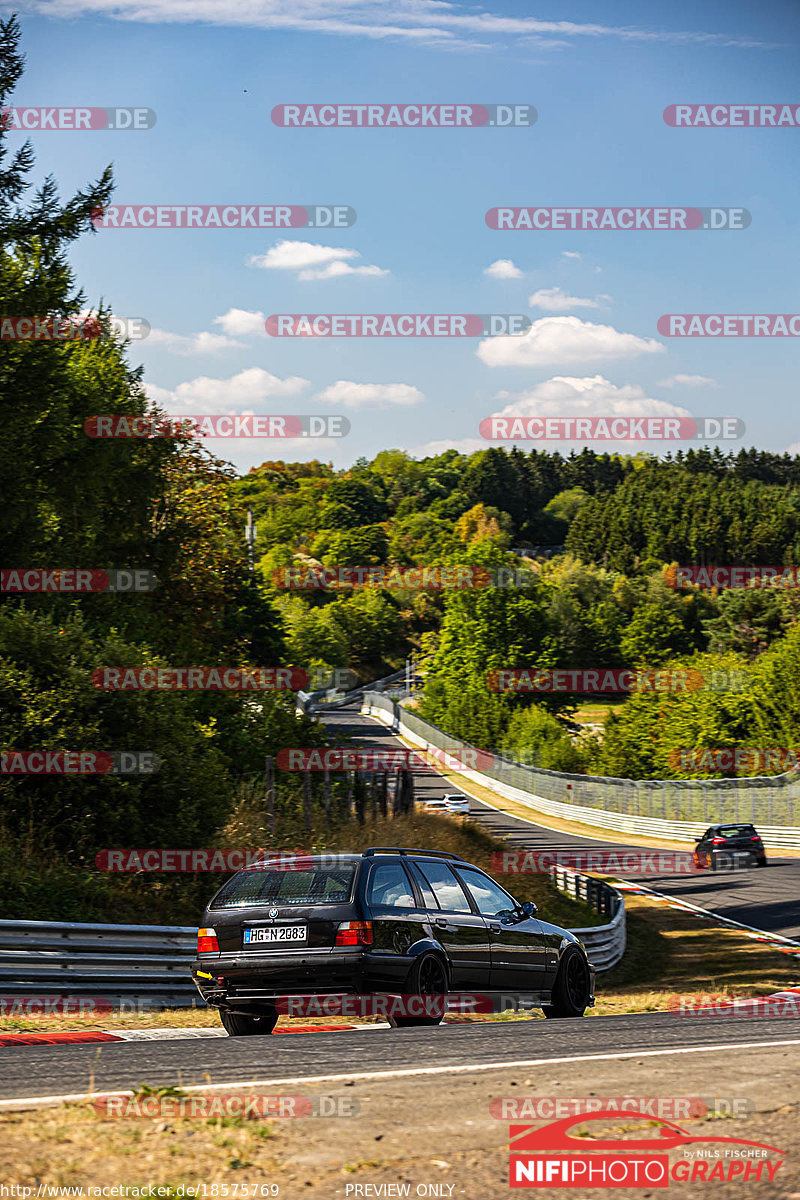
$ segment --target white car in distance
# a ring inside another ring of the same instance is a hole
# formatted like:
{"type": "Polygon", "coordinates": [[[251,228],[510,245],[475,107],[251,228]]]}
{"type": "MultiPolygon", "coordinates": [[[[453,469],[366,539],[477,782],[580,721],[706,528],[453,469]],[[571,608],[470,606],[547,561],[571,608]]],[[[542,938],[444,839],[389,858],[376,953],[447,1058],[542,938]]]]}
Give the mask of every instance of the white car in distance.
{"type": "Polygon", "coordinates": [[[468,797],[462,794],[452,793],[448,793],[443,798],[444,807],[446,812],[454,814],[469,814],[470,808],[468,797]]]}

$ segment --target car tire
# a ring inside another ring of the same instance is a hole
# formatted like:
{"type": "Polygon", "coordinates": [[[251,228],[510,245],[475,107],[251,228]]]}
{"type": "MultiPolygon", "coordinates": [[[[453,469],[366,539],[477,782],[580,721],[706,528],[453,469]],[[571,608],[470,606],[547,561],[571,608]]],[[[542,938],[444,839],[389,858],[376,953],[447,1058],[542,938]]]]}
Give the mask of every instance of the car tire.
{"type": "Polygon", "coordinates": [[[767,866],[767,861],[765,857],[763,858],[758,860],[757,862],[757,866],[763,868],[767,866]]]}
{"type": "Polygon", "coordinates": [[[278,1013],[274,1010],[269,1010],[256,1016],[230,1012],[220,1008],[219,1013],[222,1024],[229,1036],[248,1036],[272,1034],[278,1020],[278,1013]]]}
{"type": "Polygon", "coordinates": [[[441,1011],[438,1015],[428,1016],[400,1016],[389,1014],[388,1020],[391,1028],[403,1028],[417,1026],[435,1026],[441,1023],[444,1013],[444,998],[448,991],[448,975],[446,965],[438,955],[433,953],[423,953],[414,961],[404,986],[404,995],[441,996],[441,1011]]]}
{"type": "Polygon", "coordinates": [[[542,1007],[546,1018],[571,1018],[583,1016],[591,998],[591,977],[587,961],[582,951],[576,946],[571,946],[565,952],[561,960],[551,997],[551,1004],[542,1007]]]}
{"type": "Polygon", "coordinates": [[[717,866],[715,856],[712,854],[708,854],[707,859],[708,864],[708,868],[712,871],[717,871],[717,866]]]}

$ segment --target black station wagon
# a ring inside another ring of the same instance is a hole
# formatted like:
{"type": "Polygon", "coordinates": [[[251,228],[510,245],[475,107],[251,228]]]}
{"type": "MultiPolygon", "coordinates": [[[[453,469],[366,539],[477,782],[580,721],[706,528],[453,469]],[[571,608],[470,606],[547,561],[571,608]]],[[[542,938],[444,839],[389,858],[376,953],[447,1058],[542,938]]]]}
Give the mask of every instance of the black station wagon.
{"type": "Polygon", "coordinates": [[[286,998],[392,995],[442,998],[442,1007],[388,1017],[392,1027],[439,1024],[447,993],[523,993],[549,1017],[579,1017],[594,1003],[594,972],[582,944],[572,932],[538,919],[533,902],[519,903],[490,876],[455,855],[394,847],[372,847],[359,854],[304,856],[293,863],[263,861],[230,877],[208,904],[198,931],[197,957],[192,966],[193,979],[204,1000],[219,1009],[222,1022],[229,1035],[272,1033],[281,1012],[298,1015],[286,998]]]}

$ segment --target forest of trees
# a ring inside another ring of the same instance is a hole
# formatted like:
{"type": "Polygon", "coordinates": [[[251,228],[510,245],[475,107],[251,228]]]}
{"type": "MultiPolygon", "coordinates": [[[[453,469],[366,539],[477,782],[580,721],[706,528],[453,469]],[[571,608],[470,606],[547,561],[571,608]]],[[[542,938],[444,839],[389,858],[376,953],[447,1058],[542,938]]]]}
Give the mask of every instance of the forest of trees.
{"type": "Polygon", "coordinates": [[[259,526],[258,571],[283,619],[291,659],[353,667],[364,680],[381,675],[414,653],[425,675],[422,713],[454,735],[552,769],[655,778],[676,775],[669,751],[697,746],[789,745],[800,702],[788,682],[779,712],[758,684],[771,676],[777,658],[793,662],[798,601],[792,589],[674,590],[666,568],[680,565],[776,565],[800,563],[800,458],[746,449],[735,455],[702,448],[666,458],[599,454],[587,449],[569,456],[493,448],[465,456],[453,450],[419,461],[396,449],[338,472],[323,464],[265,463],[231,485],[234,493],[253,508],[259,526]],[[665,697],[636,696],[612,707],[602,738],[575,737],[576,696],[499,695],[486,688],[487,671],[505,667],[659,667],[667,665],[747,667],[754,681],[746,694],[709,692],[665,697]],[[351,588],[295,591],[275,586],[282,567],[449,565],[517,566],[525,586],[452,591],[351,588]],[[535,560],[517,557],[526,546],[538,548],[535,560]]]}
{"type": "MultiPolygon", "coordinates": [[[[90,678],[97,666],[347,667],[367,682],[415,657],[426,681],[420,710],[454,736],[552,768],[647,778],[671,775],[670,750],[695,746],[793,745],[800,715],[800,634],[793,590],[676,591],[665,577],[665,567],[677,564],[800,564],[800,456],[698,449],[672,457],[488,449],[464,456],[453,449],[420,461],[391,448],[340,471],[321,462],[268,461],[241,477],[191,437],[102,441],[85,436],[84,421],[99,414],[155,413],[104,310],[102,338],[0,342],[1,476],[5,487],[0,536],[1,563],[13,568],[143,568],[159,581],[152,593],[4,595],[0,621],[0,746],[6,750],[145,749],[158,753],[162,768],[149,778],[0,776],[0,858],[6,890],[32,885],[30,862],[61,856],[66,864],[87,864],[99,847],[143,845],[201,846],[213,839],[260,784],[265,756],[288,746],[323,744],[323,727],[295,713],[292,695],[219,693],[102,693],[90,678]],[[501,667],[654,667],[723,664],[751,671],[751,686],[743,692],[631,697],[612,706],[601,736],[577,735],[577,696],[498,695],[487,688],[486,673],[501,667]],[[455,565],[519,568],[518,586],[463,590],[366,587],[293,591],[280,585],[286,567],[455,565]],[[248,507],[258,526],[255,572],[250,569],[243,529],[248,507]]],[[[78,320],[88,306],[67,259],[75,239],[93,236],[91,213],[113,194],[111,169],[65,201],[51,178],[29,195],[33,158],[29,144],[12,153],[0,127],[0,316],[39,315],[78,320]]],[[[23,70],[14,18],[0,24],[0,106],[7,102],[23,70]]],[[[303,811],[300,783],[286,778],[280,795],[287,814],[303,811]]]]}

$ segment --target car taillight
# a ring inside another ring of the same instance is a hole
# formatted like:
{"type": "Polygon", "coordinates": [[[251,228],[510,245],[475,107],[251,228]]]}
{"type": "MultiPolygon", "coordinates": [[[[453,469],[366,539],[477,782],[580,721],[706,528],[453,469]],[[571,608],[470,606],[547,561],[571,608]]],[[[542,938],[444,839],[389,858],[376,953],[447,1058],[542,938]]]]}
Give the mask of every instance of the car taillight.
{"type": "Polygon", "coordinates": [[[726,844],[726,838],[716,838],[716,837],[712,839],[712,845],[722,845],[726,844]]]}
{"type": "Polygon", "coordinates": [[[756,842],[761,842],[760,836],[757,835],[750,838],[751,841],[756,842]]]}
{"type": "Polygon", "coordinates": [[[214,928],[199,928],[197,938],[197,954],[210,953],[219,953],[220,949],[214,928]]]}
{"type": "Polygon", "coordinates": [[[336,935],[335,946],[364,946],[373,944],[373,929],[371,921],[352,921],[339,924],[336,935]]]}

